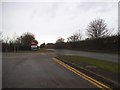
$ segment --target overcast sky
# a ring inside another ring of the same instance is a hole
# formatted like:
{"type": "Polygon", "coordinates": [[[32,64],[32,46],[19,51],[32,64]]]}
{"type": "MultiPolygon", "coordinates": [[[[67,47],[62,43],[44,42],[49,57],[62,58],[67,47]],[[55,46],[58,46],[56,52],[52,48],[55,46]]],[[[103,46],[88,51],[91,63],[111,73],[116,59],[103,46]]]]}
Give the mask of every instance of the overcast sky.
{"type": "Polygon", "coordinates": [[[106,21],[104,22],[108,24],[108,29],[110,29],[111,34],[113,34],[117,32],[118,28],[118,3],[116,2],[2,2],[2,29],[3,35],[7,36],[12,37],[15,32],[18,36],[21,35],[26,32],[30,32],[34,34],[36,39],[40,44],[45,42],[46,43],[53,43],[60,37],[62,37],[66,39],[68,37],[79,30],[83,34],[83,38],[87,37],[86,36],[85,33],[88,25],[92,20],[100,18],[104,19],[106,21]],[[114,31],[113,29],[114,27],[114,31]]]}

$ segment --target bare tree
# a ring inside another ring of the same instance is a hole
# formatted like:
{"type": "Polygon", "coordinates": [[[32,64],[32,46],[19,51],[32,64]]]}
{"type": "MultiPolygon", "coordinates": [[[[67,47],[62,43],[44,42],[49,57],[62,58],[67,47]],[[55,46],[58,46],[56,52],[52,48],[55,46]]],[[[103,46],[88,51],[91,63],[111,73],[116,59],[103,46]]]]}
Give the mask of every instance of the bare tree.
{"type": "Polygon", "coordinates": [[[0,53],[2,50],[2,32],[0,32],[0,53]]]}
{"type": "Polygon", "coordinates": [[[17,44],[17,40],[18,36],[15,32],[13,35],[13,38],[14,48],[14,52],[18,51],[17,50],[18,45],[17,44]]]}
{"type": "Polygon", "coordinates": [[[67,38],[67,42],[76,42],[81,40],[82,38],[82,34],[80,33],[80,29],[78,32],[74,34],[67,38]]]}
{"type": "Polygon", "coordinates": [[[4,39],[5,41],[5,46],[6,44],[5,49],[7,53],[8,51],[8,47],[9,37],[8,36],[4,39]]]}
{"type": "Polygon", "coordinates": [[[107,25],[103,19],[97,19],[89,23],[87,31],[88,36],[91,38],[98,38],[103,37],[109,35],[107,27],[107,25]]]}
{"type": "Polygon", "coordinates": [[[2,33],[2,32],[0,32],[0,42],[2,42],[2,36],[3,38],[2,33]]]}

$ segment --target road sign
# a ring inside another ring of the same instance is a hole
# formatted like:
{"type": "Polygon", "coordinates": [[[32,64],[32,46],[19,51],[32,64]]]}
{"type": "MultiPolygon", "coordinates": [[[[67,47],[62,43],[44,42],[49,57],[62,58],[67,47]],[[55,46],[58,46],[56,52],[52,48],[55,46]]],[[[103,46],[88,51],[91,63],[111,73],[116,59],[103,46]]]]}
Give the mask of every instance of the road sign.
{"type": "Polygon", "coordinates": [[[39,43],[35,42],[31,42],[31,45],[37,45],[39,43]]]}
{"type": "Polygon", "coordinates": [[[37,46],[38,42],[33,41],[32,43],[31,41],[31,49],[33,50],[37,50],[37,46]]]}

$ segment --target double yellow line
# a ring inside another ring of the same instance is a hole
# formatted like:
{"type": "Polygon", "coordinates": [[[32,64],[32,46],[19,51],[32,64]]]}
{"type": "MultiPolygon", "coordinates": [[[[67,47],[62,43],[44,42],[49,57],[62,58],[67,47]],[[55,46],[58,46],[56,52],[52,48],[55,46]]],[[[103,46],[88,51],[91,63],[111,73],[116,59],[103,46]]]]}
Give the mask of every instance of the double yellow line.
{"type": "Polygon", "coordinates": [[[90,82],[99,88],[101,88],[103,90],[113,90],[111,88],[107,86],[96,80],[88,76],[74,68],[70,66],[55,58],[52,58],[53,60],[63,66],[76,74],[81,77],[90,82]]]}

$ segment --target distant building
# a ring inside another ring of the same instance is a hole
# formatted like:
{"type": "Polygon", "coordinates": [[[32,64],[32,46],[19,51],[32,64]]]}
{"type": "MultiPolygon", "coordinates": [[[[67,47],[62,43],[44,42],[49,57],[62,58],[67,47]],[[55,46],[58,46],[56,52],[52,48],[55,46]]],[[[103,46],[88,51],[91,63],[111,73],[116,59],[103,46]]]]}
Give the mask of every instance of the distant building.
{"type": "Polygon", "coordinates": [[[38,43],[39,42],[33,41],[31,43],[31,50],[37,50],[38,49],[38,45],[37,47],[38,43]]]}

